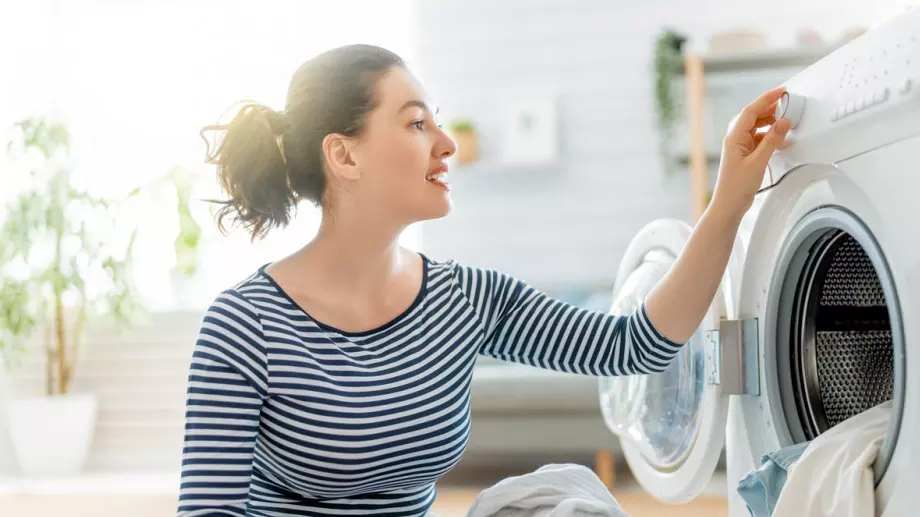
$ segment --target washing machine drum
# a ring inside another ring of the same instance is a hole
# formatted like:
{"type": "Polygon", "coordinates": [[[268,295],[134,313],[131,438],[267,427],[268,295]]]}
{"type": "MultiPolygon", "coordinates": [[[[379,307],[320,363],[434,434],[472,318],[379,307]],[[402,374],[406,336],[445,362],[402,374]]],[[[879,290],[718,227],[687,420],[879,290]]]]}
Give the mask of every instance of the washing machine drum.
{"type": "Polygon", "coordinates": [[[878,273],[865,249],[848,233],[837,230],[827,232],[801,251],[802,261],[792,260],[802,268],[788,268],[779,309],[781,322],[787,322],[787,329],[780,328],[778,354],[784,407],[793,437],[798,441],[809,440],[847,419],[893,398],[895,382],[894,345],[887,301],[878,273]]]}

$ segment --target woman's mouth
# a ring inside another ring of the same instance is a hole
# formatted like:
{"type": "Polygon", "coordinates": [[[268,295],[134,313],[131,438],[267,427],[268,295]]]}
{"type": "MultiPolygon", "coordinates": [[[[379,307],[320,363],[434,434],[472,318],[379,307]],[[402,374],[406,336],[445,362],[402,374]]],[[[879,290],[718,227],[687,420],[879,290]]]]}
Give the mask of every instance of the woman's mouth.
{"type": "Polygon", "coordinates": [[[438,172],[426,176],[426,180],[430,182],[436,186],[450,190],[450,185],[447,180],[447,172],[438,172]]]}

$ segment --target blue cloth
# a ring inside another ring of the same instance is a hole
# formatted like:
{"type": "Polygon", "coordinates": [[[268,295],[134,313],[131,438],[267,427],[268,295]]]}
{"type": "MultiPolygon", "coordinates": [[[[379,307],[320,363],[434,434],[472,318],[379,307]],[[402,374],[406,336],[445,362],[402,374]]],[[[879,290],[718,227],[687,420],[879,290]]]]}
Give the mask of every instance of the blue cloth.
{"type": "Polygon", "coordinates": [[[798,460],[810,442],[802,442],[765,455],[761,459],[761,466],[740,480],[737,489],[739,494],[745,502],[752,517],[770,517],[786,481],[789,467],[798,460]]]}

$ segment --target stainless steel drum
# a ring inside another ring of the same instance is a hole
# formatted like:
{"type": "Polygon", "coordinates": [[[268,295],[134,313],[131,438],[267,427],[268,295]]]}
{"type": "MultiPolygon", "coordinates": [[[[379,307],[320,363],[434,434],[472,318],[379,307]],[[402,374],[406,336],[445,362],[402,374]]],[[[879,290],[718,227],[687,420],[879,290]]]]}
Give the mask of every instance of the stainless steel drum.
{"type": "Polygon", "coordinates": [[[893,343],[889,317],[884,294],[877,274],[866,252],[850,235],[835,231],[819,245],[809,282],[802,286],[804,298],[812,302],[800,307],[799,328],[801,339],[794,341],[799,348],[794,355],[798,360],[796,364],[798,387],[808,395],[800,398],[799,411],[804,420],[806,436],[811,439],[836,424],[892,398],[894,383],[893,343]]]}
{"type": "Polygon", "coordinates": [[[768,323],[776,340],[766,345],[774,347],[782,412],[791,438],[796,443],[813,439],[842,421],[892,399],[895,411],[876,465],[876,480],[883,475],[897,440],[903,399],[905,345],[898,301],[888,264],[880,247],[868,229],[852,213],[837,207],[824,207],[806,216],[788,235],[776,266],[773,280],[779,295],[768,323]]]}

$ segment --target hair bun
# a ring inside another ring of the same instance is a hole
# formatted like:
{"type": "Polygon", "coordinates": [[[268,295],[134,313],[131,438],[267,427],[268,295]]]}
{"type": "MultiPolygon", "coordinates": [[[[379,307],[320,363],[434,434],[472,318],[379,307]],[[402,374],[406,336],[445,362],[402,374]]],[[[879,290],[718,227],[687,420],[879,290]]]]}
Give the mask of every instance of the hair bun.
{"type": "Polygon", "coordinates": [[[267,107],[261,106],[262,112],[271,128],[274,135],[279,136],[283,135],[288,125],[287,119],[284,113],[272,109],[267,107]]]}

